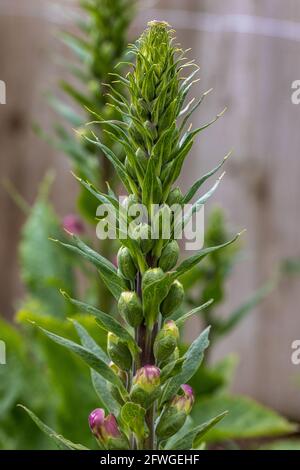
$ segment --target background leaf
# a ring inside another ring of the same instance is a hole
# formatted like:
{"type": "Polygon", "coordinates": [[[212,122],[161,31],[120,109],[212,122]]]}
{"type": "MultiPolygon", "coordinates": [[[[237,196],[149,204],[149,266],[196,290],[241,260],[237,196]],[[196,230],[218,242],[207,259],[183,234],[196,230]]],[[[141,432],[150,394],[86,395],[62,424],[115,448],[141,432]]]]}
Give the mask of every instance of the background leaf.
{"type": "Polygon", "coordinates": [[[282,435],[294,432],[297,428],[294,424],[290,423],[285,419],[272,410],[259,404],[252,399],[242,396],[220,395],[197,402],[192,411],[192,417],[196,423],[206,421],[212,416],[221,413],[224,409],[228,410],[228,416],[214,428],[207,433],[205,440],[208,442],[216,442],[224,440],[233,439],[258,438],[264,436],[275,436],[282,435]]]}

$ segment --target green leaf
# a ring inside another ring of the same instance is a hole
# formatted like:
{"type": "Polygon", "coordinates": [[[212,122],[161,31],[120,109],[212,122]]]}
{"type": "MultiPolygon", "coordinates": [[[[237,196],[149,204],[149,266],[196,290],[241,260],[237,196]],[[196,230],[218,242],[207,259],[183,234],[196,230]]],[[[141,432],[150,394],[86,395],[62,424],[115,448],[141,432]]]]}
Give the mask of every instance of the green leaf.
{"type": "Polygon", "coordinates": [[[209,343],[208,337],[209,333],[210,327],[207,327],[199,336],[190,346],[184,357],[184,361],[182,365],[182,369],[180,373],[168,381],[164,389],[161,400],[162,404],[172,398],[176,393],[180,387],[182,383],[187,383],[193,376],[196,372],[200,366],[203,359],[204,354],[204,350],[208,347],[209,343]]]}
{"type": "Polygon", "coordinates": [[[107,385],[107,383],[103,377],[93,369],[91,371],[91,378],[93,386],[103,406],[108,413],[112,413],[118,417],[120,409],[120,405],[116,402],[112,396],[110,388],[107,385]]]}
{"type": "MultiPolygon", "coordinates": [[[[111,391],[106,381],[99,373],[92,369],[91,370],[91,377],[92,383],[97,394],[107,412],[111,412],[116,415],[118,415],[120,406],[113,398],[111,394],[111,391]]],[[[99,359],[108,364],[109,360],[108,356],[105,354],[101,348],[89,334],[85,328],[81,324],[74,320],[72,320],[80,338],[82,345],[89,350],[99,357],[99,359]]]]}
{"type": "Polygon", "coordinates": [[[281,450],[285,451],[290,450],[300,450],[300,440],[298,439],[288,439],[284,440],[277,440],[273,442],[262,445],[259,449],[260,450],[276,450],[274,451],[281,450]]]}
{"type": "Polygon", "coordinates": [[[114,167],[120,179],[125,187],[129,193],[133,192],[138,195],[138,190],[133,180],[127,173],[126,169],[124,165],[116,155],[106,146],[99,141],[95,141],[86,137],[85,138],[86,140],[100,148],[105,155],[114,167]]]}
{"type": "Polygon", "coordinates": [[[99,271],[102,279],[115,298],[118,300],[122,292],[127,289],[127,287],[124,281],[117,273],[115,266],[109,261],[96,252],[86,245],[76,236],[72,234],[73,245],[56,240],[53,241],[60,244],[75,253],[79,254],[84,258],[91,262],[99,271]]]}
{"type": "Polygon", "coordinates": [[[54,245],[49,240],[49,236],[65,238],[64,237],[60,222],[52,207],[47,200],[52,179],[49,173],[40,186],[38,197],[22,230],[21,242],[19,248],[22,279],[27,289],[28,293],[38,299],[44,306],[44,312],[56,316],[63,317],[71,313],[70,306],[65,305],[58,291],[58,285],[69,291],[74,293],[75,289],[75,279],[73,269],[74,265],[74,261],[60,246],[54,245]]]}
{"type": "Polygon", "coordinates": [[[58,434],[48,426],[41,421],[33,412],[24,406],[19,404],[19,408],[20,407],[26,411],[31,418],[41,430],[43,432],[51,438],[61,450],[90,450],[80,444],[76,444],[58,434]]]}
{"type": "MultiPolygon", "coordinates": [[[[180,317],[175,320],[175,322],[178,327],[182,327],[187,319],[195,314],[199,313],[200,312],[209,306],[213,303],[213,299],[211,299],[202,305],[193,309],[185,314],[181,315],[180,317]]],[[[175,318],[170,317],[173,319],[175,318]]]]}
{"type": "Polygon", "coordinates": [[[87,349],[92,352],[102,361],[108,364],[109,363],[109,359],[102,349],[90,335],[88,332],[80,323],[73,319],[71,319],[71,321],[75,327],[79,337],[82,345],[87,349]]]}
{"type": "Polygon", "coordinates": [[[126,342],[133,353],[136,354],[139,352],[139,348],[133,337],[131,335],[115,318],[101,311],[95,307],[87,304],[83,302],[70,298],[67,293],[63,292],[62,293],[67,300],[68,300],[80,310],[88,313],[92,315],[96,316],[97,320],[101,327],[107,331],[113,333],[123,341],[126,342]]]}
{"type": "Polygon", "coordinates": [[[80,62],[82,62],[86,63],[91,60],[91,50],[89,50],[89,44],[87,43],[82,39],[68,32],[62,32],[61,35],[62,42],[66,45],[77,55],[80,60],[80,62]]]}
{"type": "Polygon", "coordinates": [[[174,233],[177,233],[178,228],[180,227],[184,228],[193,215],[193,214],[198,212],[200,209],[214,193],[218,187],[222,178],[224,174],[224,172],[215,183],[210,189],[210,190],[198,199],[195,203],[190,206],[184,215],[183,219],[183,221],[181,216],[180,215],[179,220],[175,221],[174,228],[174,233]]]}
{"type": "Polygon", "coordinates": [[[214,169],[202,176],[200,179],[196,181],[185,195],[182,201],[182,204],[186,204],[191,201],[191,200],[194,196],[198,190],[206,181],[208,179],[212,176],[220,169],[231,154],[231,152],[229,152],[224,158],[221,162],[221,163],[217,165],[214,169]]]}
{"type": "Polygon", "coordinates": [[[94,105],[94,103],[89,96],[76,89],[76,88],[69,83],[65,81],[61,81],[60,84],[61,88],[82,107],[85,108],[91,109],[92,111],[95,110],[94,105]]]}
{"type": "Polygon", "coordinates": [[[123,421],[133,433],[137,436],[138,440],[140,440],[147,436],[149,431],[145,423],[145,419],[146,411],[143,407],[136,403],[130,402],[126,402],[123,406],[121,410],[121,417],[123,421]]]}
{"type": "Polygon", "coordinates": [[[93,369],[106,379],[109,382],[116,386],[126,395],[127,393],[122,382],[118,376],[114,373],[106,363],[101,360],[91,351],[76,343],[72,341],[52,333],[44,329],[45,328],[38,327],[42,332],[52,340],[58,344],[70,350],[80,357],[89,367],[93,369]]]}
{"type": "Polygon", "coordinates": [[[183,261],[172,275],[172,276],[174,280],[179,277],[181,276],[190,270],[195,266],[203,259],[208,255],[218,250],[226,247],[230,245],[236,241],[238,239],[242,232],[237,234],[234,238],[227,242],[223,244],[212,247],[202,249],[198,253],[183,261]]]}
{"type": "Polygon", "coordinates": [[[218,442],[223,440],[268,437],[292,433],[297,429],[297,426],[289,422],[272,410],[259,404],[250,398],[242,396],[233,396],[221,394],[207,399],[197,401],[192,411],[192,417],[195,422],[200,422],[207,421],[211,415],[215,415],[221,412],[225,409],[228,410],[228,417],[215,428],[209,431],[206,437],[207,442],[218,442]]]}
{"type": "Polygon", "coordinates": [[[55,97],[51,95],[47,98],[52,108],[61,116],[66,120],[74,127],[78,127],[82,125],[84,121],[84,118],[77,113],[75,111],[73,108],[60,100],[55,98],[55,97]]]}
{"type": "Polygon", "coordinates": [[[202,443],[202,439],[204,435],[220,421],[226,416],[228,412],[226,411],[190,430],[183,436],[173,443],[169,450],[174,450],[172,449],[181,450],[188,450],[192,448],[195,449],[199,447],[202,443]]]}

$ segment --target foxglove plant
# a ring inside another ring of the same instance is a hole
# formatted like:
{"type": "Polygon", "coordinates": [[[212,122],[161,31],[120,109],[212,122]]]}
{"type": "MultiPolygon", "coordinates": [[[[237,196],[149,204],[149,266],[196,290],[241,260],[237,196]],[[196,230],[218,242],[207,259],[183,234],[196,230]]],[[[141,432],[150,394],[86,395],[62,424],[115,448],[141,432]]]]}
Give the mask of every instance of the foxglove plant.
{"type": "MultiPolygon", "coordinates": [[[[152,21],[132,49],[135,59],[132,69],[125,77],[115,74],[115,81],[124,85],[126,90],[124,94],[112,88],[111,98],[121,119],[99,121],[112,141],[122,146],[126,157],[124,163],[93,132],[91,137],[84,136],[89,142],[99,148],[111,163],[128,193],[126,199],[120,203],[116,195],[109,186],[107,194],[97,189],[90,183],[79,178],[82,185],[96,197],[101,206],[109,207],[117,222],[116,233],[121,245],[118,254],[118,270],[113,264],[72,234],[71,243],[59,242],[68,249],[79,254],[97,268],[102,279],[118,303],[119,320],[107,313],[63,294],[78,310],[94,316],[98,325],[107,332],[107,347],[105,353],[78,322],[73,321],[81,340],[81,345],[42,329],[49,338],[80,356],[91,367],[93,384],[100,398],[102,407],[90,412],[89,425],[101,449],[185,449],[198,448],[205,433],[225,416],[225,412],[182,433],[182,429],[195,401],[194,393],[188,383],[198,369],[208,344],[209,327],[205,329],[184,354],[178,347],[180,331],[186,319],[208,307],[212,300],[187,312],[179,310],[184,298],[184,291],[180,278],[200,262],[205,256],[233,243],[238,236],[220,245],[202,249],[178,265],[179,249],[175,238],[176,216],[172,215],[171,236],[164,238],[161,229],[161,222],[174,204],[181,207],[190,202],[204,182],[219,170],[225,160],[210,172],[198,179],[185,195],[174,185],[197,134],[214,122],[220,115],[209,123],[194,130],[186,126],[192,113],[202,102],[207,92],[196,102],[185,103],[197,69],[192,61],[185,60],[184,53],[174,42],[174,32],[165,22],[152,21]],[[140,202],[147,208],[148,222],[137,223],[129,210],[140,202]],[[159,227],[157,239],[150,236],[154,225],[159,227]],[[189,67],[195,67],[186,79],[182,74],[189,67]],[[154,203],[160,206],[156,213],[153,208],[154,203]]],[[[63,447],[74,449],[79,447],[51,431],[30,412],[33,419],[63,447]]],[[[217,187],[218,182],[190,207],[189,215],[196,213],[217,187]]],[[[188,222],[186,216],[180,224],[188,222]]]]}

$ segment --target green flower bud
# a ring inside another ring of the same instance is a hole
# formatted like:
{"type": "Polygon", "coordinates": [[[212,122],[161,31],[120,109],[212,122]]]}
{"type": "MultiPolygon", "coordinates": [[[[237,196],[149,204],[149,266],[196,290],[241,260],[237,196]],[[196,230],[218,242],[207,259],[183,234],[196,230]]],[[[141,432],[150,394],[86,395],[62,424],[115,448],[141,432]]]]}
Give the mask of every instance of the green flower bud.
{"type": "Polygon", "coordinates": [[[174,351],[166,360],[161,362],[160,364],[160,368],[162,369],[167,365],[171,363],[176,361],[180,356],[180,352],[178,347],[177,346],[174,350],[174,351]]]}
{"type": "MultiPolygon", "coordinates": [[[[127,382],[127,373],[123,370],[118,367],[115,363],[111,361],[109,364],[109,366],[117,376],[121,379],[125,386],[126,386],[127,382]]],[[[108,382],[108,386],[110,390],[112,396],[119,404],[123,405],[124,401],[119,391],[118,387],[109,383],[108,382]]]]}
{"type": "Polygon", "coordinates": [[[143,290],[149,285],[156,281],[163,280],[165,276],[165,275],[161,268],[151,268],[153,269],[149,269],[144,273],[142,281],[142,286],[143,290]]]}
{"type": "Polygon", "coordinates": [[[175,187],[177,188],[173,188],[170,192],[166,202],[169,206],[171,206],[175,204],[181,204],[183,197],[183,195],[179,187],[175,187]]]}
{"type": "Polygon", "coordinates": [[[126,247],[121,247],[118,252],[117,258],[118,264],[118,268],[124,278],[130,280],[130,281],[134,281],[137,271],[134,261],[128,248],[126,247]]]}
{"type": "Polygon", "coordinates": [[[184,290],[182,284],[177,280],[173,282],[171,286],[168,294],[162,303],[160,309],[161,313],[164,317],[168,317],[169,316],[177,310],[181,305],[184,299],[184,290]]]}
{"type": "Polygon", "coordinates": [[[146,409],[150,407],[153,402],[158,398],[160,391],[160,369],[152,365],[146,365],[139,369],[133,379],[133,385],[130,394],[130,399],[134,402],[139,404],[146,409]]]}
{"type": "Polygon", "coordinates": [[[179,431],[184,424],[187,416],[190,412],[194,401],[194,396],[192,388],[188,384],[183,384],[181,387],[183,394],[175,396],[172,401],[165,406],[163,412],[159,418],[158,423],[156,427],[156,434],[159,439],[167,439],[169,438],[179,431]]]}
{"type": "Polygon", "coordinates": [[[159,282],[165,280],[165,275],[161,268],[154,268],[146,271],[143,276],[142,282],[143,300],[144,316],[146,325],[151,329],[155,323],[159,314],[160,305],[163,299],[167,296],[168,292],[168,286],[163,282],[159,282]],[[153,291],[151,288],[154,282],[159,288],[159,292],[155,295],[153,295],[153,291]]]}
{"type": "Polygon", "coordinates": [[[120,340],[117,336],[110,332],[109,331],[107,338],[107,352],[111,360],[118,366],[122,369],[129,370],[132,364],[132,357],[130,352],[126,344],[120,340]]]}
{"type": "Polygon", "coordinates": [[[178,243],[174,240],[171,241],[171,242],[167,244],[163,250],[158,264],[161,269],[165,272],[166,272],[174,268],[178,260],[179,256],[179,252],[180,252],[178,243]]]}
{"type": "Polygon", "coordinates": [[[144,223],[140,223],[134,230],[134,238],[139,242],[141,250],[144,254],[146,254],[152,249],[153,245],[153,241],[151,238],[151,230],[148,224],[144,223]]]}
{"type": "Polygon", "coordinates": [[[167,405],[164,409],[158,421],[155,431],[156,431],[156,435],[160,440],[164,439],[168,439],[179,431],[185,423],[187,415],[184,411],[178,411],[173,407],[167,405]]]}
{"type": "Polygon", "coordinates": [[[140,299],[136,293],[137,292],[126,291],[121,294],[118,302],[118,306],[119,312],[122,317],[126,319],[127,323],[131,326],[135,328],[142,324],[143,318],[143,310],[142,305],[140,299]]]}
{"type": "Polygon", "coordinates": [[[155,339],[154,346],[154,353],[156,360],[160,363],[170,357],[175,350],[177,345],[177,343],[179,336],[179,331],[174,321],[170,320],[164,324],[162,328],[157,335],[155,339]]]}

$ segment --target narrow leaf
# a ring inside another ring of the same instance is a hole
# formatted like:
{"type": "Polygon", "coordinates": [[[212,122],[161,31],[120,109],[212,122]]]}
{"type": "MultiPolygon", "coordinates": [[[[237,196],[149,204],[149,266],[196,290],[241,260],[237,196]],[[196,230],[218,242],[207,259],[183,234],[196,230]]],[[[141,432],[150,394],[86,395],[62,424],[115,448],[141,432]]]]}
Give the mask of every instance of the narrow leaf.
{"type": "Polygon", "coordinates": [[[192,185],[192,186],[189,190],[184,197],[182,201],[182,204],[187,204],[194,196],[198,190],[206,181],[208,179],[216,173],[223,165],[227,160],[231,154],[233,152],[229,152],[217,166],[212,170],[204,175],[192,185]]]}
{"type": "Polygon", "coordinates": [[[117,273],[115,266],[109,261],[98,253],[93,250],[84,243],[76,236],[72,234],[72,239],[74,244],[65,243],[58,240],[52,240],[57,243],[80,255],[84,258],[91,262],[99,270],[101,277],[108,288],[116,299],[118,300],[121,294],[127,287],[124,281],[117,273]]]}
{"type": "Polygon", "coordinates": [[[239,232],[234,238],[227,242],[223,244],[212,247],[202,249],[198,253],[183,261],[172,275],[172,276],[174,280],[182,275],[191,269],[195,266],[204,258],[209,254],[220,249],[227,247],[238,239],[242,232],[239,232]]]}
{"type": "Polygon", "coordinates": [[[76,444],[65,438],[57,433],[48,426],[41,421],[31,410],[22,405],[17,405],[26,411],[26,412],[39,428],[43,432],[52,439],[61,450],[90,450],[80,444],[76,444]]]}
{"type": "Polygon", "coordinates": [[[44,328],[38,327],[41,331],[53,341],[58,344],[68,349],[73,352],[83,360],[87,365],[93,369],[106,379],[106,380],[119,388],[123,392],[127,393],[122,382],[118,376],[110,369],[108,365],[97,357],[93,352],[78,344],[72,341],[57,335],[46,330],[44,328]]]}
{"type": "Polygon", "coordinates": [[[98,322],[106,331],[114,333],[117,336],[123,341],[126,342],[133,353],[136,354],[139,352],[139,348],[133,337],[131,335],[115,318],[101,311],[95,307],[87,304],[83,302],[70,298],[65,292],[61,292],[67,300],[68,300],[80,310],[90,314],[96,316],[98,322]]]}
{"type": "Polygon", "coordinates": [[[207,432],[213,427],[222,419],[229,413],[226,411],[217,416],[189,431],[183,436],[173,443],[169,450],[177,449],[175,450],[188,450],[192,448],[194,449],[199,447],[202,439],[206,432],[207,432]]]}
{"type": "Polygon", "coordinates": [[[200,335],[191,345],[186,353],[184,357],[185,358],[183,363],[181,372],[177,375],[169,380],[165,386],[161,400],[161,404],[162,404],[172,398],[176,393],[182,384],[188,382],[196,372],[200,366],[203,359],[204,354],[204,350],[208,347],[209,343],[208,336],[209,335],[210,327],[207,327],[200,335]]]}
{"type": "Polygon", "coordinates": [[[205,303],[204,304],[189,311],[188,313],[184,314],[175,321],[176,324],[178,328],[182,327],[187,319],[195,314],[199,313],[200,312],[212,304],[214,300],[212,299],[211,299],[205,303]]]}

